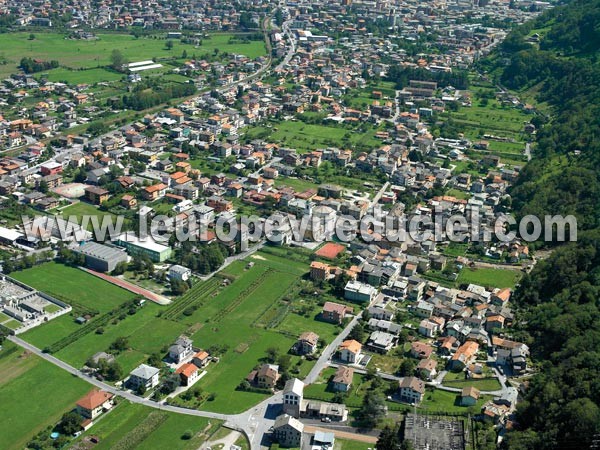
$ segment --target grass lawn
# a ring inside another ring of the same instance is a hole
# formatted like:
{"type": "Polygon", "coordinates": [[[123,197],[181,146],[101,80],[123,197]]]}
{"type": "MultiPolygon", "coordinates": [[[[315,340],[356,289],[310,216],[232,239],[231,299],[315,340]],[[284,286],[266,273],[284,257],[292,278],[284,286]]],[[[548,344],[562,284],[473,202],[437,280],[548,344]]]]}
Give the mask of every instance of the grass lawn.
{"type": "Polygon", "coordinates": [[[99,351],[108,351],[109,345],[119,337],[127,337],[131,348],[140,353],[134,357],[124,358],[120,360],[125,374],[131,371],[139,362],[139,355],[149,355],[155,352],[159,352],[163,346],[171,344],[185,329],[184,325],[161,319],[156,317],[161,307],[153,303],[147,303],[133,315],[129,315],[115,325],[111,323],[105,326],[103,334],[90,333],[82,337],[58,352],[55,356],[67,362],[75,367],[81,367],[90,356],[99,351]]]}
{"type": "Polygon", "coordinates": [[[62,414],[73,408],[76,401],[91,389],[91,385],[67,373],[53,365],[31,354],[24,355],[23,351],[19,348],[15,349],[14,343],[6,343],[0,354],[0,419],[0,449],[22,449],[30,439],[43,429],[59,420],[62,414]]]}
{"type": "Polygon", "coordinates": [[[94,435],[100,438],[99,443],[94,448],[100,450],[113,448],[118,442],[131,436],[134,429],[139,428],[150,415],[161,415],[162,422],[154,429],[149,429],[144,433],[142,442],[134,447],[136,450],[146,449],[167,448],[175,450],[197,449],[202,443],[207,441],[209,436],[219,428],[221,422],[198,417],[177,414],[160,411],[140,405],[121,400],[117,406],[98,421],[90,430],[83,434],[81,438],[73,442],[74,445],[87,435],[94,435]],[[188,430],[195,436],[189,440],[185,440],[180,437],[188,430]]]}
{"type": "MultiPolygon", "coordinates": [[[[29,32],[9,33],[0,35],[0,46],[8,63],[0,68],[0,75],[4,77],[17,71],[17,67],[22,57],[29,57],[47,60],[57,60],[61,66],[72,68],[96,68],[109,65],[112,50],[119,49],[123,54],[125,58],[133,62],[156,58],[160,59],[180,57],[184,49],[192,58],[195,53],[198,57],[207,53],[212,54],[215,48],[222,52],[242,54],[252,58],[265,55],[266,51],[263,41],[252,41],[246,44],[238,43],[228,44],[232,34],[214,34],[209,38],[204,38],[202,46],[183,44],[177,40],[173,40],[173,46],[172,50],[167,50],[165,44],[164,33],[157,36],[161,38],[155,40],[152,36],[137,38],[129,34],[105,33],[97,33],[98,39],[89,41],[65,39],[65,34],[58,32],[35,32],[36,39],[29,40],[29,32]]],[[[93,81],[108,81],[105,77],[107,73],[102,73],[93,81]]]]}
{"type": "Polygon", "coordinates": [[[47,78],[50,82],[63,82],[69,84],[92,84],[98,82],[99,80],[107,82],[117,81],[124,77],[125,75],[112,70],[103,68],[96,68],[85,70],[71,70],[60,67],[46,72],[47,78]]]}
{"type": "Polygon", "coordinates": [[[75,322],[75,318],[73,314],[65,314],[47,323],[32,329],[21,335],[21,337],[31,344],[39,348],[43,348],[56,342],[62,338],[77,330],[81,326],[75,322]]]}
{"type": "Polygon", "coordinates": [[[480,379],[456,380],[443,382],[444,386],[452,387],[457,388],[463,388],[469,386],[475,387],[480,390],[485,391],[493,391],[501,389],[501,386],[499,382],[496,378],[484,378],[480,379]]]}
{"type": "Polygon", "coordinates": [[[381,140],[375,138],[375,128],[366,125],[356,128],[345,128],[341,126],[327,125],[307,124],[301,121],[284,121],[272,124],[272,128],[257,126],[248,129],[245,136],[251,139],[260,138],[294,148],[301,152],[311,151],[317,148],[333,146],[348,148],[355,148],[359,150],[369,150],[381,146],[381,140]]]}
{"type": "Polygon", "coordinates": [[[55,263],[47,263],[33,268],[11,274],[14,278],[39,290],[66,302],[71,305],[80,305],[84,308],[92,309],[104,313],[133,298],[134,294],[78,269],[55,263]]]}
{"type": "MultiPolygon", "coordinates": [[[[421,412],[447,412],[468,413],[470,408],[459,405],[459,394],[438,389],[429,390],[428,388],[425,394],[423,402],[420,404],[421,412]]],[[[480,411],[482,405],[491,397],[481,395],[473,409],[480,411]]]]}
{"type": "Polygon", "coordinates": [[[320,312],[322,308],[315,306],[309,317],[306,317],[297,313],[289,312],[276,328],[278,330],[282,330],[289,333],[294,333],[298,334],[304,331],[312,331],[318,334],[320,338],[324,339],[329,342],[340,332],[340,328],[333,324],[318,320],[316,317],[320,312]]]}
{"type": "Polygon", "coordinates": [[[463,268],[458,275],[457,284],[474,284],[493,287],[504,288],[506,287],[513,288],[523,274],[520,271],[507,269],[483,268],[478,268],[474,269],[468,268],[463,268]]]}
{"type": "Polygon", "coordinates": [[[337,439],[336,437],[335,444],[335,450],[365,450],[373,448],[373,444],[362,442],[344,439],[337,439]]]}
{"type": "Polygon", "coordinates": [[[286,178],[280,178],[275,181],[275,187],[279,188],[285,186],[292,188],[298,192],[302,192],[311,189],[317,189],[318,185],[307,180],[302,179],[298,178],[284,177],[286,178]]]}
{"type": "Polygon", "coordinates": [[[63,209],[60,214],[67,219],[71,216],[76,216],[79,223],[81,223],[81,217],[85,215],[92,216],[97,216],[112,215],[108,212],[99,210],[95,205],[81,201],[63,209]]]}

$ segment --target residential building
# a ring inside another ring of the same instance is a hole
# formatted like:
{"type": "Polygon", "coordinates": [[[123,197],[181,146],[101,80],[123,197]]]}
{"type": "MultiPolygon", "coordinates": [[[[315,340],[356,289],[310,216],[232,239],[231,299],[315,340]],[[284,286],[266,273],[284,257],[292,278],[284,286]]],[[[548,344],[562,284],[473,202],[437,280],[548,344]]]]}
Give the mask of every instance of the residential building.
{"type": "Polygon", "coordinates": [[[425,391],[425,383],[418,378],[412,376],[408,376],[403,378],[399,383],[399,396],[401,401],[412,404],[414,403],[417,404],[421,402],[423,398],[425,391]]]}
{"type": "Polygon", "coordinates": [[[93,390],[87,394],[76,403],[76,411],[83,417],[90,420],[94,420],[104,412],[110,410],[113,406],[113,402],[114,394],[100,390],[93,390]]]}
{"type": "Polygon", "coordinates": [[[313,332],[303,332],[300,336],[296,344],[295,349],[297,354],[304,355],[313,354],[317,349],[319,337],[320,336],[313,332]]]}
{"type": "Polygon", "coordinates": [[[462,390],[460,397],[460,406],[474,406],[479,399],[480,395],[480,391],[476,388],[472,386],[465,386],[462,390]]]}
{"type": "Polygon", "coordinates": [[[181,381],[182,386],[190,386],[199,379],[200,373],[199,368],[195,364],[191,363],[186,363],[181,366],[176,370],[176,374],[180,375],[181,381]]]}
{"type": "Polygon", "coordinates": [[[275,421],[273,428],[273,437],[275,441],[279,443],[280,446],[285,447],[301,447],[302,434],[304,431],[304,425],[297,419],[287,414],[281,414],[275,421]]]}
{"type": "Polygon", "coordinates": [[[331,381],[331,387],[333,391],[338,392],[346,392],[350,389],[353,379],[354,369],[344,366],[339,366],[334,375],[331,381]]]}
{"type": "Polygon", "coordinates": [[[362,348],[362,344],[355,340],[345,340],[340,346],[339,353],[339,357],[340,361],[351,364],[357,364],[360,360],[362,348]]]}
{"type": "Polygon", "coordinates": [[[193,354],[193,341],[185,336],[180,336],[173,345],[169,346],[169,357],[173,362],[177,363],[181,362],[193,354]]]}
{"type": "Polygon", "coordinates": [[[152,388],[158,385],[159,379],[159,375],[160,371],[159,369],[145,364],[141,364],[131,372],[128,381],[128,385],[131,389],[136,390],[142,387],[147,390],[152,388]]]}
{"type": "Polygon", "coordinates": [[[352,313],[353,309],[348,306],[332,302],[326,302],[320,315],[321,320],[332,323],[341,324],[346,315],[352,313]]]}
{"type": "Polygon", "coordinates": [[[292,378],[286,382],[283,391],[283,412],[297,418],[300,417],[300,409],[303,399],[303,395],[304,383],[300,380],[296,378],[292,378]]]}

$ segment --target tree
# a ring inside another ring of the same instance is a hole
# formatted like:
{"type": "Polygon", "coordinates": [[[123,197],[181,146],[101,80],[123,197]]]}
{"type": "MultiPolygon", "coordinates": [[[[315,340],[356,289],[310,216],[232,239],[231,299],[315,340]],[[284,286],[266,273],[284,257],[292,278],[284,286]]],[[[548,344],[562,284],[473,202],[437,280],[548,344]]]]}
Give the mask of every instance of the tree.
{"type": "Polygon", "coordinates": [[[364,397],[362,406],[359,412],[360,419],[363,425],[369,428],[374,427],[385,415],[387,411],[387,408],[385,404],[385,397],[381,392],[375,391],[368,391],[364,397]]]}
{"type": "Polygon", "coordinates": [[[125,337],[118,337],[110,346],[111,351],[112,350],[119,351],[123,351],[128,349],[129,347],[128,339],[125,337]]]}
{"type": "Polygon", "coordinates": [[[274,363],[277,359],[279,354],[279,350],[275,347],[268,347],[266,351],[267,356],[266,360],[270,363],[274,363]]]}
{"type": "Polygon", "coordinates": [[[416,367],[416,365],[415,361],[411,358],[404,358],[402,362],[399,367],[398,372],[400,376],[410,376],[414,374],[414,371],[416,367]]]}
{"type": "Polygon", "coordinates": [[[167,40],[165,44],[165,48],[170,51],[171,50],[173,49],[174,44],[172,40],[167,40]]]}
{"type": "Polygon", "coordinates": [[[186,50],[184,49],[182,53],[182,57],[183,59],[187,59],[188,58],[188,54],[186,50]]]}
{"type": "Polygon", "coordinates": [[[122,261],[117,264],[112,272],[112,275],[115,276],[121,275],[125,273],[128,267],[128,263],[126,261],[122,261]]]}
{"type": "Polygon", "coordinates": [[[35,34],[31,33],[28,38],[28,40],[35,40],[35,34]]]}
{"type": "Polygon", "coordinates": [[[57,427],[63,434],[68,435],[72,435],[77,432],[80,431],[82,419],[80,415],[74,412],[68,412],[63,415],[59,424],[57,427]]]}
{"type": "Polygon", "coordinates": [[[164,379],[162,383],[160,388],[160,392],[167,395],[175,391],[180,385],[180,378],[179,374],[173,373],[164,379]]]}
{"type": "Polygon", "coordinates": [[[127,64],[127,61],[123,54],[120,50],[116,49],[114,49],[111,54],[110,61],[111,59],[111,66],[114,70],[118,71],[122,71],[125,64],[127,64]]]}
{"type": "Polygon", "coordinates": [[[348,335],[348,339],[352,339],[361,342],[364,340],[365,336],[365,332],[363,326],[359,323],[357,323],[348,335]]]}
{"type": "Polygon", "coordinates": [[[398,426],[393,428],[388,425],[386,425],[381,432],[378,439],[376,448],[379,450],[400,450],[402,445],[400,441],[399,432],[398,426]]]}

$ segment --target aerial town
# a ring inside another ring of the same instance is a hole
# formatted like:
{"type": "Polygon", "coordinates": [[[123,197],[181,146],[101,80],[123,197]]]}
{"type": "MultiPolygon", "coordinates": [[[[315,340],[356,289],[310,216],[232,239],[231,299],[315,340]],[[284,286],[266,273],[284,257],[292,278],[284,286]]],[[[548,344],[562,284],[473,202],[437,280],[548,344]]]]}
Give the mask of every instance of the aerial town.
{"type": "MultiPolygon", "coordinates": [[[[521,331],[512,294],[545,255],[519,235],[503,240],[492,238],[512,209],[511,189],[528,161],[546,113],[531,99],[498,84],[483,63],[514,29],[556,6],[542,1],[453,0],[213,1],[37,1],[0,1],[0,404],[0,448],[144,449],[369,449],[462,450],[495,449],[518,423],[517,409],[540,365],[531,359],[532,338],[521,331]],[[418,218],[426,239],[394,239],[382,225],[401,222],[403,217],[418,218]],[[434,236],[435,221],[444,228],[457,216],[479,219],[477,230],[459,225],[459,238],[434,236]],[[366,231],[341,240],[334,229],[342,218],[371,222],[366,231]],[[221,224],[241,224],[225,240],[221,224]],[[293,228],[303,217],[311,220],[303,230],[293,228]],[[24,398],[37,404],[24,411],[24,398]]],[[[534,47],[541,37],[533,32],[527,39],[534,47]]]]}

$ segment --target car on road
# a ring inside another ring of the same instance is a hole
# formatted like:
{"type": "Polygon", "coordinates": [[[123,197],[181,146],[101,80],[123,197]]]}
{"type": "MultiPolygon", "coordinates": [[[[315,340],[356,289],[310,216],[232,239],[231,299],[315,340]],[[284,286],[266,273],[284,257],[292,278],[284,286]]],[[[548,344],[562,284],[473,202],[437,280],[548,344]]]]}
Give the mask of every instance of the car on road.
{"type": "Polygon", "coordinates": [[[330,421],[332,420],[328,417],[323,417],[322,419],[321,417],[321,422],[328,423],[332,422],[330,421]]]}

